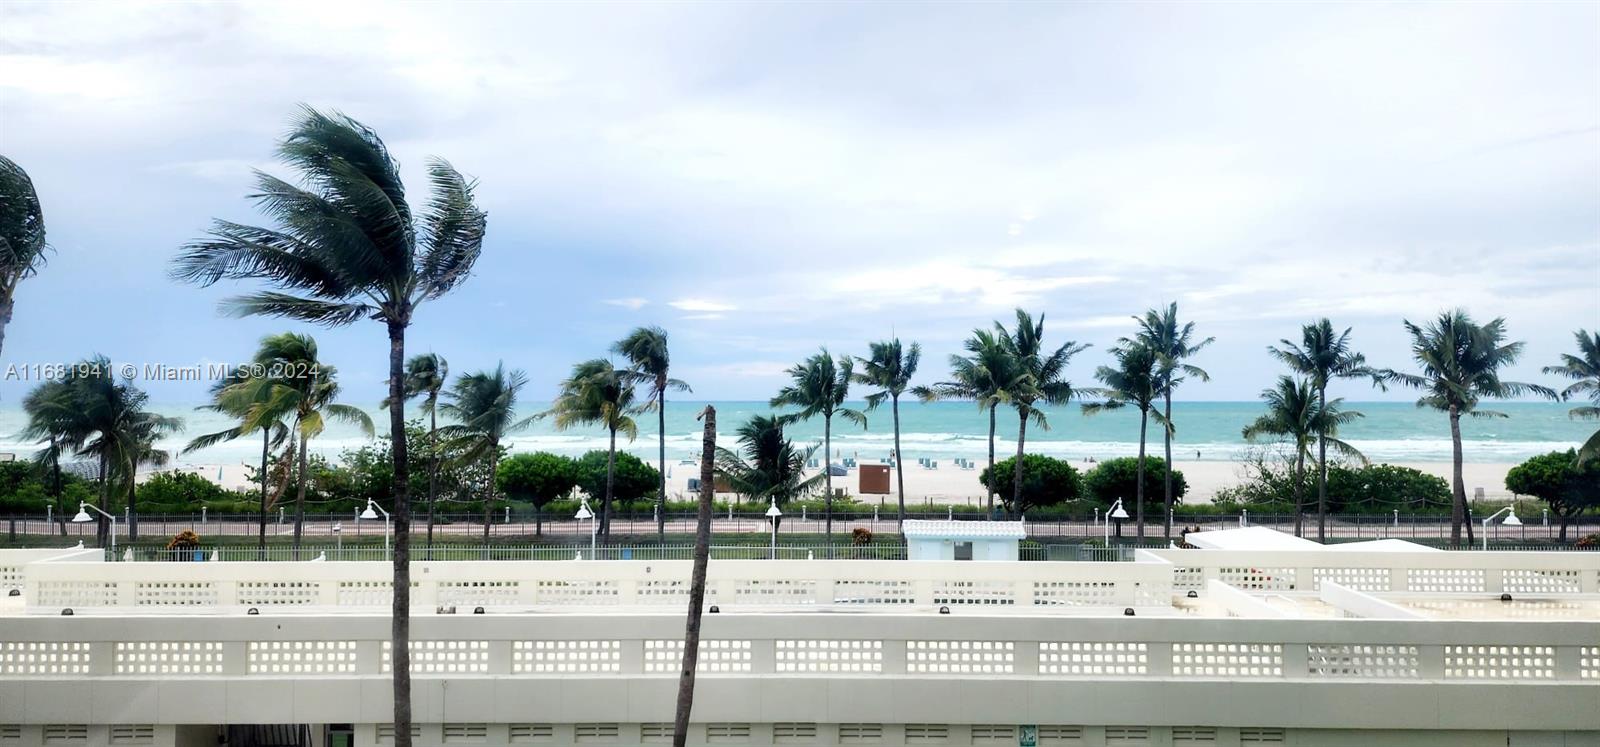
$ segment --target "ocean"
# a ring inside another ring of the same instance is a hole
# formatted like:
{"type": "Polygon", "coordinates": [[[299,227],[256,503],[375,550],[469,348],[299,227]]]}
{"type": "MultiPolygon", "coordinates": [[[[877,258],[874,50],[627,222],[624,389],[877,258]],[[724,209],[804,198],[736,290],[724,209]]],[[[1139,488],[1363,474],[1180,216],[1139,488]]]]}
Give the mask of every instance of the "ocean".
{"type": "MultiPolygon", "coordinates": [[[[1463,419],[1464,457],[1468,462],[1493,463],[1517,462],[1539,453],[1576,446],[1597,428],[1593,421],[1570,421],[1564,402],[1508,402],[1491,405],[1511,417],[1503,419],[1463,419]]],[[[1445,414],[1397,402],[1346,403],[1366,416],[1343,430],[1342,436],[1375,462],[1437,462],[1450,460],[1449,426],[1445,414]]],[[[1049,430],[1029,425],[1027,451],[1076,460],[1136,454],[1139,425],[1137,412],[1132,409],[1086,417],[1075,407],[1048,410],[1049,430]]],[[[925,404],[913,400],[901,403],[902,448],[908,458],[978,458],[986,455],[987,417],[971,403],[947,402],[925,404]]],[[[1186,459],[1231,461],[1251,448],[1240,435],[1241,429],[1263,412],[1260,402],[1174,402],[1175,452],[1186,459]]],[[[892,418],[887,405],[869,413],[866,431],[835,418],[833,446],[837,455],[876,460],[888,456],[893,446],[892,418]]],[[[572,455],[606,447],[606,433],[596,427],[559,432],[546,420],[509,439],[512,451],[548,451],[572,455]]],[[[700,428],[695,418],[705,403],[688,400],[668,401],[666,446],[671,460],[694,455],[701,446],[700,428]]],[[[220,415],[183,406],[156,406],[160,413],[185,418],[185,432],[162,446],[175,450],[196,435],[222,430],[230,424],[220,415]]],[[[248,438],[181,456],[180,464],[239,464],[258,459],[259,442],[248,438]]],[[[753,416],[771,411],[760,401],[717,402],[720,444],[732,447],[736,426],[753,416]]],[[[17,406],[0,408],[0,450],[25,458],[39,447],[17,438],[25,420],[17,406]]],[[[336,423],[311,444],[314,450],[330,457],[368,442],[356,428],[336,423]]],[[[643,458],[656,454],[656,415],[639,415],[639,439],[618,445],[643,458]]],[[[1013,411],[1002,409],[997,425],[997,452],[1002,455],[1015,451],[1017,420],[1013,411]]],[[[821,420],[793,425],[788,432],[798,442],[821,442],[821,420]]],[[[1160,454],[1160,435],[1152,424],[1150,453],[1160,454]]],[[[373,417],[381,432],[388,418],[374,409],[373,417]]],[[[407,417],[419,417],[411,406],[407,417]]]]}

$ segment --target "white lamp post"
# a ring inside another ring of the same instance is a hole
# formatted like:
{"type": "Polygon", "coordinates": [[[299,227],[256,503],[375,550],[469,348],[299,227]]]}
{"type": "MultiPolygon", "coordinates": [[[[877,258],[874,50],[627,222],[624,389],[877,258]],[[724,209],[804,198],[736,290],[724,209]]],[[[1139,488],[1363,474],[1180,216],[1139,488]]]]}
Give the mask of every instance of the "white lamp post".
{"type": "Polygon", "coordinates": [[[773,497],[765,514],[772,526],[771,535],[771,558],[776,560],[776,535],[778,524],[778,519],[784,514],[775,506],[775,497],[773,497]]]}
{"type": "Polygon", "coordinates": [[[371,520],[378,518],[378,513],[381,513],[385,522],[385,552],[386,558],[390,553],[390,514],[375,503],[370,497],[367,502],[365,510],[360,513],[358,519],[371,520]]]}
{"type": "Polygon", "coordinates": [[[1106,546],[1110,547],[1110,522],[1112,519],[1123,520],[1129,518],[1128,513],[1123,509],[1123,500],[1117,499],[1106,514],[1104,524],[1104,534],[1106,546]]]}
{"type": "Polygon", "coordinates": [[[84,502],[80,502],[80,511],[70,520],[74,523],[84,523],[94,521],[94,517],[89,514],[86,509],[91,509],[108,519],[110,523],[110,546],[114,558],[116,546],[116,519],[112,514],[84,502]]]}
{"type": "Polygon", "coordinates": [[[1508,505],[1483,520],[1483,549],[1488,551],[1488,527],[1491,522],[1502,514],[1507,514],[1502,523],[1511,526],[1521,526],[1523,522],[1514,514],[1514,506],[1508,505]]]}
{"type": "Polygon", "coordinates": [[[591,524],[591,559],[594,558],[596,550],[596,533],[597,527],[595,521],[595,516],[588,506],[586,498],[581,501],[580,507],[574,517],[577,521],[589,520],[591,524]]]}

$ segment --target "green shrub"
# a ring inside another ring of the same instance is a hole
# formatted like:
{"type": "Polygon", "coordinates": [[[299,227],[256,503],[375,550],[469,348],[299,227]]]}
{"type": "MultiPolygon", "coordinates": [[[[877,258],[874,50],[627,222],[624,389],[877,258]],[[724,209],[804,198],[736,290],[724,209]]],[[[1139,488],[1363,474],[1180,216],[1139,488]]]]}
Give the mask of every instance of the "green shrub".
{"type": "MultiPolygon", "coordinates": [[[[1354,468],[1330,464],[1328,475],[1328,512],[1351,512],[1371,511],[1383,513],[1396,509],[1407,510],[1449,507],[1452,495],[1449,485],[1442,477],[1411,468],[1387,464],[1373,464],[1354,468]]],[[[1314,511],[1317,491],[1314,465],[1308,465],[1306,499],[1309,511],[1314,511]]]]}
{"type": "MultiPolygon", "coordinates": [[[[1135,514],[1135,503],[1138,492],[1138,457],[1122,457],[1103,461],[1083,476],[1084,495],[1103,506],[1109,506],[1118,499],[1122,499],[1129,514],[1135,514]]],[[[1144,496],[1146,517],[1153,515],[1159,518],[1164,510],[1164,487],[1166,462],[1160,457],[1146,456],[1145,463],[1144,496]]],[[[1187,483],[1181,471],[1174,470],[1172,474],[1174,504],[1179,503],[1187,490],[1187,483]]]]}
{"type": "Polygon", "coordinates": [[[995,491],[1009,514],[1027,513],[1036,508],[1056,505],[1078,498],[1081,490],[1080,477],[1076,469],[1066,461],[1036,454],[1027,454],[1023,461],[1023,476],[1020,505],[1014,505],[1014,472],[1017,458],[1012,457],[997,463],[993,468],[985,468],[979,476],[980,481],[987,489],[995,491]]]}
{"type": "MultiPolygon", "coordinates": [[[[659,489],[659,471],[631,454],[620,451],[616,453],[613,474],[613,501],[627,502],[656,495],[659,489]]],[[[587,453],[577,460],[577,486],[594,501],[600,501],[605,494],[607,467],[607,451],[595,450],[587,453]]]]}
{"type": "Polygon", "coordinates": [[[136,487],[137,506],[142,514],[198,512],[202,505],[220,504],[246,500],[245,496],[226,489],[197,474],[182,472],[166,472],[153,475],[136,487]]]}

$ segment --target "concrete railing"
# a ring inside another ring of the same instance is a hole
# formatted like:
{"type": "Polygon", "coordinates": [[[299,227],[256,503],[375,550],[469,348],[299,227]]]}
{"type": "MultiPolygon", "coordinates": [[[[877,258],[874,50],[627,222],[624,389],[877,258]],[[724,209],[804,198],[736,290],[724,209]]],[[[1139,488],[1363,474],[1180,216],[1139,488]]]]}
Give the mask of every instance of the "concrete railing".
{"type": "MultiPolygon", "coordinates": [[[[1594,623],[1454,622],[1371,620],[1201,620],[1169,617],[1095,618],[974,614],[964,610],[953,613],[826,615],[790,612],[707,615],[700,654],[707,719],[815,720],[819,712],[871,720],[1030,723],[1030,702],[1057,708],[1086,698],[1105,723],[1197,723],[1182,703],[1207,704],[1203,723],[1250,723],[1271,706],[1275,723],[1333,728],[1437,728],[1444,718],[1462,718],[1462,728],[1593,728],[1600,691],[1600,648],[1594,623]],[[1194,699],[1195,687],[1221,683],[1240,697],[1194,699]],[[1474,716],[1469,703],[1494,704],[1493,713],[1474,716]],[[1466,727],[1474,717],[1494,727],[1466,727]]],[[[0,630],[0,718],[82,720],[98,708],[123,710],[90,719],[116,720],[148,701],[162,723],[385,721],[389,620],[382,615],[260,615],[130,617],[12,618],[0,630]]],[[[558,712],[560,720],[661,720],[657,701],[670,702],[681,658],[682,611],[676,613],[421,615],[413,620],[413,665],[421,720],[518,721],[558,712]]]]}
{"type": "Polygon", "coordinates": [[[1252,551],[1248,550],[1137,550],[1136,557],[1148,560],[1161,559],[1173,564],[1173,586],[1177,591],[1204,590],[1208,581],[1219,581],[1249,592],[1318,592],[1325,579],[1362,592],[1400,592],[1430,594],[1510,594],[1534,596],[1551,596],[1600,593],[1600,554],[1551,552],[1479,553],[1455,552],[1362,552],[1327,550],[1252,551]]]}
{"type": "Polygon", "coordinates": [[[62,558],[85,562],[93,562],[103,557],[103,552],[97,549],[71,548],[46,548],[42,549],[0,549],[0,591],[24,588],[24,568],[30,564],[51,559],[62,558]]]}
{"type": "MultiPolygon", "coordinates": [[[[802,605],[849,607],[943,606],[1000,609],[1167,606],[1171,597],[1172,569],[1166,562],[1155,558],[1136,563],[1013,563],[910,561],[719,560],[708,567],[707,603],[733,607],[802,605]]],[[[52,614],[63,608],[169,609],[207,607],[382,607],[391,604],[391,566],[383,562],[78,563],[49,560],[23,566],[27,609],[52,614]]],[[[415,607],[660,606],[680,607],[687,604],[692,561],[545,561],[413,562],[413,603],[415,607]]]]}

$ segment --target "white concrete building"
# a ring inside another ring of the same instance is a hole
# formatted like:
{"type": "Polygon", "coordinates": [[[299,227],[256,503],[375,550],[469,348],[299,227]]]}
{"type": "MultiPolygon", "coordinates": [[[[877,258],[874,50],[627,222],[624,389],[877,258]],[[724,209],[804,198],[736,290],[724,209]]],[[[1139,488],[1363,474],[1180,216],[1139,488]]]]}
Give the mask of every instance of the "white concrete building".
{"type": "Polygon", "coordinates": [[[1026,538],[1026,524],[1020,521],[914,520],[905,520],[902,527],[907,547],[907,557],[911,560],[973,560],[1018,561],[1020,542],[1026,538]]]}
{"type": "MultiPolygon", "coordinates": [[[[703,638],[692,744],[920,745],[1151,745],[1424,745],[1466,747],[1600,744],[1600,553],[1350,552],[1183,550],[1140,552],[1136,562],[712,561],[703,638]]],[[[0,552],[0,585],[21,593],[0,598],[0,747],[191,747],[272,743],[367,747],[390,743],[388,566],[377,562],[105,563],[99,553],[0,552]]],[[[662,743],[670,736],[689,570],[687,561],[506,561],[415,563],[413,649],[418,745],[632,745],[662,743]]]]}

